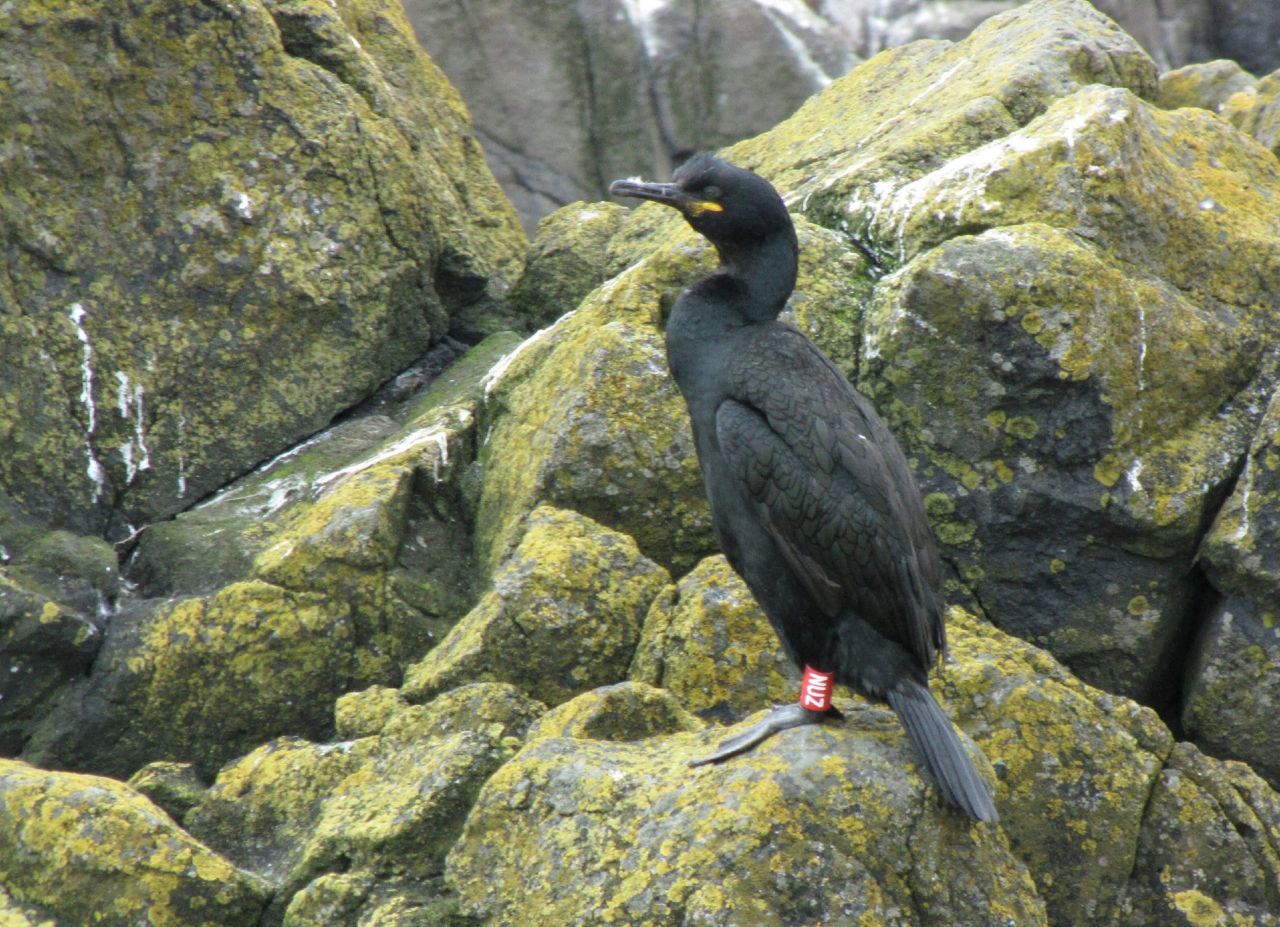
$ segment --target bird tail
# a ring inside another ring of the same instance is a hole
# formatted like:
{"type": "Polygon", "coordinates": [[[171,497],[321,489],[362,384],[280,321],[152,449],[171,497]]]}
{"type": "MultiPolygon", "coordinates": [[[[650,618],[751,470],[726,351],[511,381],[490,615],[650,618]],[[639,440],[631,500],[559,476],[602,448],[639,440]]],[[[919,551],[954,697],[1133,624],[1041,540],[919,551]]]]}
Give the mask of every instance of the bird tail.
{"type": "Polygon", "coordinates": [[[944,799],[976,820],[994,822],[998,817],[990,791],[970,760],[951,722],[934,699],[928,688],[914,681],[908,681],[900,684],[888,693],[888,702],[901,721],[909,738],[923,758],[925,765],[939,786],[944,799]]]}

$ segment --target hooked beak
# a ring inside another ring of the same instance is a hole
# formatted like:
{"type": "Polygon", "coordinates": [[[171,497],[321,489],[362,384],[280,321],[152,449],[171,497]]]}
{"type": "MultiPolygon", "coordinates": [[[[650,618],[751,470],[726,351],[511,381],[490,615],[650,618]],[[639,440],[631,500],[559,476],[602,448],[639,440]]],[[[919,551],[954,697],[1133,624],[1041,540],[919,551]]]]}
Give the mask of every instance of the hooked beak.
{"type": "Polygon", "coordinates": [[[677,209],[686,215],[695,216],[705,212],[720,212],[724,207],[713,201],[701,200],[691,195],[673,183],[659,183],[625,179],[614,181],[609,188],[610,194],[621,197],[632,197],[654,201],[677,209]]]}

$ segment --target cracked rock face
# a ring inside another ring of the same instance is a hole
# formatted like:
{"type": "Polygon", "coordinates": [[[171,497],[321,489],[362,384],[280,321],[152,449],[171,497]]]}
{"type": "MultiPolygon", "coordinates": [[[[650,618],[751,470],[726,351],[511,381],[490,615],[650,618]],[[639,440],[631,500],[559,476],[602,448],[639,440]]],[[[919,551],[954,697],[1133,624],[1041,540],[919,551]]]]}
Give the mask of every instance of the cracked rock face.
{"type": "Polygon", "coordinates": [[[23,4],[0,12],[0,122],[12,127],[0,180],[0,262],[0,488],[43,519],[79,532],[124,537],[140,524],[172,515],[324,425],[407,364],[452,328],[467,328],[518,270],[524,243],[513,213],[491,178],[454,89],[414,44],[398,4],[357,0],[339,5],[299,2],[188,6],[112,3],[70,8],[23,4]]]}

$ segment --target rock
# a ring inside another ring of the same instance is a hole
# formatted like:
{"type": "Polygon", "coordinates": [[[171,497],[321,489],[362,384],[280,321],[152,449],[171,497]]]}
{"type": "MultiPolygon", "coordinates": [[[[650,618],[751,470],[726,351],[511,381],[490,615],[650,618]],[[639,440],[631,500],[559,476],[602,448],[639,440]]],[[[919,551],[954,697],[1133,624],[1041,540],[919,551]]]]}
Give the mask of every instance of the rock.
{"type": "Polygon", "coordinates": [[[203,800],[187,815],[186,824],[199,837],[272,883],[276,891],[270,920],[287,924],[323,924],[327,927],[363,923],[360,912],[387,904],[442,910],[451,906],[439,881],[444,855],[452,844],[480,785],[513,752],[536,707],[504,686],[483,684],[450,693],[428,706],[409,706],[392,720],[381,735],[323,745],[290,738],[272,742],[225,767],[203,800]]]}
{"type": "Polygon", "coordinates": [[[10,308],[0,326],[0,487],[40,520],[80,533],[126,537],[135,526],[170,516],[330,422],[451,329],[472,329],[518,272],[524,242],[513,212],[490,177],[458,96],[414,43],[399,5],[377,1],[255,3],[175,10],[114,2],[83,9],[8,8],[0,17],[0,120],[23,128],[0,184],[6,261],[0,298],[10,308]]]}
{"type": "Polygon", "coordinates": [[[40,765],[93,770],[123,777],[143,763],[158,759],[191,761],[202,776],[211,776],[223,762],[275,734],[297,731],[322,736],[332,730],[332,703],[346,689],[361,682],[356,634],[347,608],[316,593],[294,593],[258,580],[233,584],[208,597],[191,598],[115,617],[111,634],[95,662],[93,675],[81,685],[68,689],[53,712],[33,731],[22,757],[40,765]]]}
{"type": "Polygon", "coordinates": [[[949,609],[947,627],[950,655],[935,676],[949,713],[992,762],[998,781],[996,796],[1003,829],[1015,854],[1033,873],[1052,924],[1113,924],[1130,884],[1133,848],[1145,821],[1147,800],[1174,740],[1152,710],[1091,688],[1072,676],[1051,656],[982,622],[961,609],[949,609]]]}
{"type": "MultiPolygon", "coordinates": [[[[1015,8],[1027,0],[970,0],[958,3],[951,0],[820,0],[817,11],[837,24],[848,36],[854,51],[866,58],[888,48],[923,39],[961,40],[990,16],[1015,8]]],[[[1215,12],[1216,0],[1187,0],[1171,6],[1156,0],[1097,0],[1096,7],[1134,37],[1162,67],[1172,67],[1215,55],[1232,57],[1230,48],[1219,42],[1212,28],[1215,12]]]]}
{"type": "Polygon", "coordinates": [[[147,797],[177,821],[181,821],[190,810],[203,799],[207,786],[200,779],[193,764],[157,761],[143,767],[131,776],[126,784],[131,788],[147,797]]]}
{"type": "Polygon", "coordinates": [[[1205,757],[1189,744],[1176,745],[1152,793],[1135,857],[1131,888],[1123,910],[1130,923],[1173,925],[1225,924],[1236,923],[1272,927],[1280,922],[1280,856],[1274,836],[1280,832],[1280,798],[1244,765],[1205,757]]]}
{"type": "Polygon", "coordinates": [[[670,568],[689,564],[710,545],[710,521],[683,403],[667,372],[655,300],[690,271],[692,254],[665,248],[643,265],[593,292],[578,308],[524,342],[495,368],[487,383],[484,419],[487,438],[478,453],[483,475],[476,520],[477,547],[490,571],[496,569],[519,540],[527,514],[540,502],[567,507],[634,538],[645,555],[670,568]]]}
{"type": "Polygon", "coordinates": [[[522,316],[539,325],[548,325],[578,306],[589,293],[624,269],[626,264],[610,261],[609,244],[630,212],[617,204],[593,203],[572,203],[542,218],[531,242],[524,273],[511,292],[511,303],[522,316]]]}
{"type": "Polygon", "coordinates": [[[720,555],[705,560],[655,600],[647,615],[631,669],[631,678],[670,691],[689,711],[723,722],[741,720],[746,714],[775,704],[795,700],[800,678],[748,588],[720,555]]]}
{"type": "Polygon", "coordinates": [[[874,731],[857,736],[843,726],[799,729],[769,740],[747,756],[722,764],[690,771],[688,761],[711,750],[716,734],[681,734],[635,743],[553,738],[534,741],[487,782],[448,863],[447,880],[460,896],[464,912],[486,923],[541,925],[624,923],[632,925],[763,923],[915,922],[925,910],[951,924],[1045,923],[1043,908],[1030,878],[995,828],[972,828],[932,802],[921,807],[920,780],[900,775],[911,757],[886,708],[852,712],[850,722],[874,731]]]}
{"type": "Polygon", "coordinates": [[[1152,101],[1162,108],[1173,109],[1184,107],[1197,107],[1220,113],[1227,101],[1234,95],[1253,87],[1258,80],[1233,61],[1220,59],[1213,61],[1188,65],[1161,74],[1156,94],[1152,101]]]}
{"type": "Polygon", "coordinates": [[[84,676],[103,641],[103,630],[120,589],[114,550],[102,540],[51,529],[25,516],[8,497],[0,492],[0,755],[18,754],[29,729],[47,714],[65,685],[84,676]]]}
{"type": "Polygon", "coordinates": [[[1256,139],[1274,154],[1280,157],[1280,69],[1259,80],[1254,87],[1242,90],[1228,99],[1222,106],[1222,113],[1236,126],[1256,139]]]}
{"type": "Polygon", "coordinates": [[[43,771],[19,762],[0,760],[0,882],[11,900],[37,908],[59,923],[130,927],[142,923],[163,927],[254,927],[269,899],[265,885],[195,840],[144,797],[118,782],[98,777],[43,771]]]}
{"type": "Polygon", "coordinates": [[[1273,395],[1249,449],[1231,495],[1221,507],[1200,548],[1199,558],[1217,595],[1194,643],[1186,675],[1182,719],[1188,733],[1202,748],[1215,755],[1247,761],[1274,785],[1280,786],[1280,685],[1273,670],[1280,658],[1280,630],[1275,605],[1280,589],[1280,520],[1275,512],[1280,493],[1280,399],[1273,395]]]}
{"type": "Polygon", "coordinates": [[[493,588],[444,640],[406,673],[403,695],[411,701],[421,701],[468,681],[508,682],[517,686],[534,698],[554,707],[583,691],[624,678],[638,640],[644,612],[668,579],[666,571],[641,555],[631,539],[604,528],[581,515],[543,505],[529,516],[527,532],[513,555],[495,575],[493,588]]]}
{"type": "Polygon", "coordinates": [[[62,692],[54,708],[35,722],[23,756],[36,763],[125,775],[153,759],[192,761],[208,777],[224,762],[275,736],[291,734],[325,740],[333,733],[333,701],[348,690],[399,683],[403,668],[437,643],[474,601],[463,471],[474,453],[474,432],[482,374],[515,338],[493,336],[420,394],[382,414],[349,421],[251,475],[193,511],[144,533],[129,572],[148,599],[130,601],[111,620],[107,640],[90,674],[62,692]]]}
{"type": "Polygon", "coordinates": [[[349,740],[372,736],[379,734],[393,716],[408,706],[398,689],[380,685],[342,695],[335,703],[335,731],[337,738],[349,740]]]}
{"type": "Polygon", "coordinates": [[[1280,10],[1267,0],[1213,0],[1212,6],[1214,33],[1218,50],[1215,56],[1232,58],[1252,73],[1266,73],[1280,66],[1280,56],[1276,53],[1280,45],[1280,10]]]}
{"type": "Polygon", "coordinates": [[[682,731],[702,730],[703,724],[687,710],[671,692],[639,682],[628,681],[596,689],[578,696],[548,712],[532,725],[527,735],[528,741],[550,738],[575,738],[588,740],[630,742],[682,731]]]}
{"type": "Polygon", "coordinates": [[[601,198],[610,179],[633,173],[666,172],[677,152],[722,146],[775,124],[830,78],[844,72],[854,59],[843,47],[835,28],[799,3],[736,2],[637,4],[615,1],[587,6],[526,4],[492,0],[462,6],[437,0],[410,0],[404,6],[422,44],[464,94],[495,173],[531,231],[542,216],[574,200],[601,198]],[[768,92],[740,95],[734,89],[743,86],[768,87],[768,92]]]}

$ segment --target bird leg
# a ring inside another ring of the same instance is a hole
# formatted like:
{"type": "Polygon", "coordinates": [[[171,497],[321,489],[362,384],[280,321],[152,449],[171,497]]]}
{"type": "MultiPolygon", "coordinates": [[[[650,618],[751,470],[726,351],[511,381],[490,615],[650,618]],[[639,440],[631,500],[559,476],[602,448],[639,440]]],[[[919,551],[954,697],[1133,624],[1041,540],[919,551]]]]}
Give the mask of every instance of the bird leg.
{"type": "Polygon", "coordinates": [[[825,715],[830,714],[838,718],[842,717],[839,711],[831,705],[831,695],[834,684],[834,674],[815,670],[805,665],[798,704],[775,706],[767,717],[745,731],[722,742],[714,753],[707,757],[689,762],[689,766],[698,766],[722,761],[751,749],[772,735],[791,728],[816,723],[825,715]]]}
{"type": "Polygon", "coordinates": [[[765,718],[745,731],[721,742],[715,752],[705,757],[690,761],[689,766],[694,767],[719,762],[752,749],[772,735],[791,728],[817,723],[827,712],[812,711],[797,703],[775,706],[765,718]]]}

